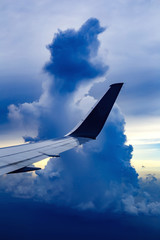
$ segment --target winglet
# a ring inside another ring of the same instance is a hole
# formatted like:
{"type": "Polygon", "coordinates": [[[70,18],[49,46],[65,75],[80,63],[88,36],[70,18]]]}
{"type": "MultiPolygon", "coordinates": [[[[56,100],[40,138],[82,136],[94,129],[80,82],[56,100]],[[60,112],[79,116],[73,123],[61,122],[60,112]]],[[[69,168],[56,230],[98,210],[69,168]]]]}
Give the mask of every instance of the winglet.
{"type": "Polygon", "coordinates": [[[96,138],[102,129],[107,119],[114,104],[123,85],[123,83],[115,83],[110,86],[110,88],[96,105],[93,109],[88,115],[85,119],[77,128],[72,130],[69,134],[66,135],[70,136],[77,137],[82,137],[87,138],[96,139],[96,138]]]}

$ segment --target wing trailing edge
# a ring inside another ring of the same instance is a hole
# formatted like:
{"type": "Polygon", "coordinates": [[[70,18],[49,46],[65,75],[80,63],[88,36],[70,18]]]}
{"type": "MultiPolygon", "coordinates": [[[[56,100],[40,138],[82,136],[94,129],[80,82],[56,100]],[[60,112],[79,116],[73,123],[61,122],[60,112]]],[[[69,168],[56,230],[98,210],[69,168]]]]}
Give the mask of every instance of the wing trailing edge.
{"type": "Polygon", "coordinates": [[[24,167],[19,169],[18,169],[14,171],[9,172],[8,174],[20,173],[33,171],[40,170],[41,170],[41,168],[33,167],[24,167]]]}

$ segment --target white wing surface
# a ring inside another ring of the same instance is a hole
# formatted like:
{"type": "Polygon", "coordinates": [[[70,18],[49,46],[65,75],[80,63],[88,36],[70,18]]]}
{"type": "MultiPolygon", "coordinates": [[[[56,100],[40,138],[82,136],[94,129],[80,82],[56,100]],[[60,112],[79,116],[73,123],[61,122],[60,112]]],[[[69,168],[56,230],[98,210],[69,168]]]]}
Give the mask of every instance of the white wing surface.
{"type": "Polygon", "coordinates": [[[33,167],[27,167],[34,163],[44,159],[47,157],[58,157],[60,153],[64,152],[88,141],[96,138],[102,129],[107,118],[120,91],[123,84],[122,83],[118,83],[110,86],[110,88],[93,109],[88,115],[83,122],[79,124],[77,128],[76,128],[67,135],[60,139],[41,141],[42,142],[24,144],[16,146],[8,147],[4,148],[0,148],[0,175],[7,173],[14,173],[30,171],[38,169],[33,167]]]}
{"type": "MultiPolygon", "coordinates": [[[[20,172],[27,170],[25,167],[44,159],[47,157],[58,157],[60,153],[64,152],[77,146],[80,144],[78,140],[78,139],[71,137],[64,137],[64,138],[57,140],[49,140],[36,143],[32,143],[15,146],[11,147],[3,148],[0,149],[0,175],[7,173],[13,172],[19,169],[20,169],[20,172]]],[[[33,168],[29,168],[30,170],[33,168]]]]}

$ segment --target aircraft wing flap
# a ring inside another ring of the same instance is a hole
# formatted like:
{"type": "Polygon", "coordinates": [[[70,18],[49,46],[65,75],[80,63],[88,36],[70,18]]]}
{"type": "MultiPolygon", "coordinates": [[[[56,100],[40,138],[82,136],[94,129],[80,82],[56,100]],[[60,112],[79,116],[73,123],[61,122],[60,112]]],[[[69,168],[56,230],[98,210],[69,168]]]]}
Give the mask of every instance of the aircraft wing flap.
{"type": "Polygon", "coordinates": [[[25,160],[22,162],[16,162],[12,164],[5,165],[2,167],[0,167],[0,175],[1,175],[15,171],[22,168],[30,165],[38,161],[40,161],[46,158],[46,157],[43,156],[45,155],[40,155],[42,156],[36,157],[33,159],[25,160]]]}

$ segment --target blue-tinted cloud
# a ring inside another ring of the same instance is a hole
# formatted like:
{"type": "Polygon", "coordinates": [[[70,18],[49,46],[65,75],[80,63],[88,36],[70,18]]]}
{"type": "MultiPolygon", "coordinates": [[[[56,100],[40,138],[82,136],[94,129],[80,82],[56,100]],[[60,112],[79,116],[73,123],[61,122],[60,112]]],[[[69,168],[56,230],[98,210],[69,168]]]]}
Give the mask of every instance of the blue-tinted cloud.
{"type": "Polygon", "coordinates": [[[99,22],[96,18],[91,18],[86,21],[78,31],[71,29],[64,31],[59,30],[59,31],[55,36],[52,43],[47,47],[50,51],[51,55],[50,60],[45,66],[45,71],[50,73],[54,78],[54,86],[56,91],[66,92],[70,92],[74,90],[79,83],[85,80],[91,80],[96,77],[101,76],[107,71],[108,67],[96,59],[95,58],[97,55],[98,49],[100,44],[98,39],[98,35],[103,32],[106,28],[101,27],[99,22]]]}
{"type": "MultiPolygon", "coordinates": [[[[50,62],[45,65],[45,70],[50,73],[51,77],[50,85],[43,90],[42,96],[47,96],[47,102],[45,97],[39,97],[41,99],[29,104],[26,112],[26,104],[20,104],[18,110],[20,115],[23,114],[24,124],[26,127],[26,119],[32,115],[35,120],[39,122],[38,127],[38,136],[33,139],[27,136],[23,137],[26,141],[31,140],[36,140],[57,137],[70,131],[69,126],[71,126],[69,118],[69,110],[68,105],[73,97],[73,95],[67,95],[65,94],[76,89],[77,85],[90,81],[97,77],[104,75],[108,68],[107,66],[98,60],[98,51],[100,43],[98,39],[98,34],[102,33],[106,28],[101,27],[98,19],[91,18],[84,23],[78,31],[71,29],[64,31],[60,31],[54,36],[53,43],[48,46],[51,53],[51,57],[50,62]],[[65,114],[65,124],[63,120],[65,114]],[[39,112],[35,115],[33,112],[39,112]]],[[[14,117],[14,110],[12,107],[12,111],[10,115],[14,117]]],[[[78,113],[80,118],[81,114],[82,113],[78,113]]],[[[12,117],[9,119],[12,120],[12,117]]]]}
{"type": "MultiPolygon", "coordinates": [[[[155,205],[154,201],[145,204],[143,197],[144,192],[139,191],[138,175],[130,163],[132,156],[133,147],[126,144],[126,137],[124,132],[125,122],[124,118],[117,107],[115,107],[105,129],[103,130],[99,140],[88,144],[81,148],[62,154],[61,159],[51,159],[44,170],[37,172],[34,179],[31,174],[23,174],[6,176],[2,177],[1,185],[6,191],[13,192],[16,196],[32,198],[41,201],[47,201],[62,206],[66,206],[80,210],[126,212],[131,214],[146,213],[152,213],[152,209],[155,205]],[[142,200],[137,202],[137,196],[141,196],[142,200]],[[144,205],[147,210],[144,211],[144,205]]],[[[57,68],[50,72],[53,78],[49,81],[44,82],[43,89],[43,93],[39,99],[30,103],[19,104],[18,106],[12,105],[9,108],[9,117],[11,122],[15,122],[15,126],[29,126],[32,122],[32,127],[37,128],[38,133],[35,139],[26,137],[25,140],[36,140],[55,137],[66,129],[71,125],[71,117],[73,122],[77,119],[82,117],[82,112],[87,102],[87,96],[95,101],[94,95],[94,86],[75,103],[74,107],[70,104],[77,92],[67,93],[76,89],[77,84],[82,85],[84,81],[91,80],[91,72],[94,73],[93,79],[105,73],[103,65],[96,62],[94,58],[97,54],[99,44],[97,35],[104,30],[96,19],[89,19],[80,29],[79,31],[71,30],[60,32],[55,36],[53,43],[50,47],[53,59],[52,68],[56,63],[57,68]],[[63,54],[73,70],[74,80],[69,82],[70,68],[66,68],[65,71],[60,71],[64,59],[63,54]],[[87,67],[86,75],[84,79],[84,62],[87,67]],[[78,67],[71,64],[73,59],[78,67]],[[81,102],[81,107],[78,106],[81,102]]]]}
{"type": "Polygon", "coordinates": [[[8,191],[14,191],[15,196],[24,197],[28,197],[40,200],[48,201],[57,205],[64,206],[81,210],[103,211],[110,210],[119,212],[123,211],[123,204],[122,200],[128,196],[132,195],[138,184],[137,174],[130,164],[130,160],[132,156],[132,146],[126,146],[126,137],[124,134],[124,120],[117,107],[115,108],[106,127],[98,140],[94,142],[87,144],[82,148],[64,153],[62,154],[60,159],[51,159],[44,170],[37,172],[36,178],[32,178],[30,174],[22,174],[15,176],[11,175],[3,178],[1,188],[2,186],[8,191]],[[16,188],[15,186],[20,186],[16,188]]]}
{"type": "MultiPolygon", "coordinates": [[[[38,1],[27,0],[27,7],[25,1],[15,1],[1,0],[1,21],[0,25],[1,31],[1,73],[14,75],[20,72],[26,75],[31,71],[39,72],[44,63],[48,58],[44,45],[50,42],[52,32],[55,32],[58,27],[62,29],[72,26],[76,29],[84,20],[91,16],[97,16],[103,25],[109,25],[109,31],[101,35],[103,49],[101,53],[106,57],[105,49],[108,48],[107,62],[111,70],[108,80],[112,82],[121,81],[127,82],[119,99],[120,106],[125,115],[137,116],[155,114],[159,115],[160,104],[159,97],[159,81],[160,77],[159,70],[159,45],[154,43],[160,42],[159,33],[159,0],[151,1],[120,1],[104,0],[96,1],[63,1],[42,0],[38,1]]],[[[134,214],[141,213],[141,216],[135,217],[121,215],[114,219],[113,213],[97,214],[93,217],[93,213],[85,211],[84,218],[77,216],[83,213],[60,207],[58,212],[56,206],[44,204],[44,199],[51,196],[52,200],[64,195],[58,191],[56,196],[57,188],[62,189],[61,184],[57,184],[56,179],[63,184],[63,175],[65,171],[71,184],[65,184],[68,190],[74,186],[74,191],[80,187],[82,193],[82,189],[85,184],[82,176],[78,177],[82,182],[76,181],[78,170],[85,166],[81,154],[77,160],[77,152],[73,155],[69,152],[59,160],[50,162],[46,170],[46,176],[41,177],[39,192],[34,192],[37,186],[36,180],[28,174],[13,176],[7,176],[4,189],[12,193],[16,190],[17,195],[34,198],[41,199],[43,203],[14,199],[9,196],[7,200],[1,191],[1,207],[0,230],[2,239],[26,239],[30,238],[39,239],[53,238],[58,239],[132,239],[159,240],[160,233],[159,228],[159,217],[146,216],[146,214],[159,214],[159,181],[151,176],[144,180],[139,180],[140,188],[132,191],[122,197],[121,190],[119,194],[120,203],[124,207],[123,212],[134,214]],[[79,164],[74,177],[70,177],[68,172],[76,160],[79,164]],[[68,164],[67,169],[63,171],[63,163],[68,164]],[[56,194],[51,194],[54,186],[56,194]]],[[[44,98],[38,99],[39,92],[35,97],[35,91],[31,98],[30,93],[23,84],[24,78],[21,78],[21,91],[13,85],[5,91],[2,83],[7,81],[1,78],[0,114],[1,120],[4,115],[8,104],[16,104],[16,110],[24,124],[24,129],[36,120],[38,124],[35,128],[40,127],[39,133],[40,138],[55,136],[55,131],[59,135],[61,130],[59,126],[70,129],[71,121],[76,122],[75,115],[68,116],[69,109],[61,115],[60,113],[66,98],[58,98],[57,103],[51,94],[53,107],[44,98]],[[46,114],[47,105],[53,110],[46,114]],[[56,128],[57,120],[62,122],[56,128]],[[60,121],[65,118],[66,122],[60,121]],[[55,117],[50,113],[54,112],[55,117]],[[23,106],[23,102],[28,103],[23,106]]],[[[107,193],[106,199],[116,199],[116,188],[112,186],[107,193]]],[[[103,150],[97,153],[97,165],[94,169],[95,175],[101,172],[98,168],[103,150]]],[[[80,204],[79,209],[94,208],[93,202],[80,204]]],[[[114,167],[109,180],[115,179],[114,175],[120,166],[118,165],[114,173],[114,167]]],[[[92,180],[87,186],[92,187],[93,175],[92,171],[87,171],[91,176],[92,180]]],[[[104,183],[101,179],[105,186],[106,181],[107,170],[103,164],[105,171],[104,183]]],[[[135,174],[133,174],[132,183],[137,181],[135,174]]],[[[77,118],[81,118],[82,114],[79,108],[78,114],[77,118]]],[[[17,128],[20,121],[16,121],[13,127],[17,128]]],[[[111,200],[112,209],[115,209],[115,202],[111,200]]],[[[95,92],[94,97],[99,99],[100,95],[95,92]]],[[[9,128],[1,126],[1,132],[9,128]]],[[[131,147],[126,148],[131,154],[131,147]]],[[[121,180],[122,185],[125,186],[125,181],[121,180]]],[[[38,89],[34,85],[31,90],[38,89]]],[[[12,108],[12,116],[16,117],[12,108]]],[[[125,171],[130,174],[126,166],[125,171]]],[[[121,189],[120,185],[117,185],[117,189],[121,189]]],[[[69,198],[72,191],[68,191],[69,198]]],[[[93,97],[93,91],[89,93],[93,97]]],[[[107,131],[104,137],[108,137],[107,131]]],[[[101,196],[99,191],[96,195],[101,196]]],[[[52,88],[55,94],[57,92],[52,88]]],[[[128,162],[130,158],[128,153],[128,158],[128,162]]],[[[117,180],[120,175],[119,171],[117,180]]],[[[104,87],[103,83],[100,87],[104,87]]],[[[2,122],[6,122],[6,118],[2,122]]]]}
{"type": "MultiPolygon", "coordinates": [[[[98,211],[105,210],[110,208],[117,211],[123,210],[119,205],[124,194],[128,195],[132,194],[133,189],[137,187],[138,183],[137,174],[130,164],[133,148],[130,146],[126,145],[126,137],[124,133],[124,129],[125,121],[118,108],[115,108],[109,121],[107,127],[103,130],[100,140],[87,145],[82,149],[75,150],[62,154],[62,158],[57,160],[51,159],[43,171],[39,172],[34,180],[30,174],[14,176],[11,175],[4,178],[3,185],[9,191],[13,191],[18,196],[27,196],[41,200],[45,200],[63,206],[75,207],[82,210],[91,209],[98,211]],[[20,188],[15,188],[21,181],[20,188]]],[[[88,97],[95,103],[95,99],[90,92],[86,93],[71,107],[71,103],[77,92],[67,93],[76,89],[77,84],[82,85],[84,81],[90,81],[95,78],[105,74],[107,67],[99,63],[95,59],[98,52],[99,42],[97,38],[99,33],[103,32],[104,28],[100,27],[99,20],[91,18],[77,31],[73,30],[67,30],[56,35],[50,48],[53,57],[51,74],[53,78],[49,82],[45,82],[43,86],[43,93],[39,99],[31,103],[25,103],[18,106],[10,106],[9,116],[11,121],[15,121],[15,125],[24,125],[25,127],[31,124],[37,127],[38,133],[36,139],[25,137],[26,140],[35,140],[55,137],[63,131],[71,126],[71,118],[73,123],[82,117],[82,113],[87,103],[88,97]],[[61,71],[63,64],[68,64],[63,71],[61,71]]]]}
{"type": "Polygon", "coordinates": [[[133,215],[143,214],[148,215],[160,215],[159,207],[160,205],[158,189],[160,184],[158,180],[154,176],[150,175],[144,180],[142,179],[138,180],[138,176],[135,170],[130,164],[133,148],[130,146],[126,145],[126,137],[124,133],[124,119],[117,108],[114,108],[107,124],[102,133],[97,140],[84,145],[84,147],[61,154],[61,159],[50,159],[50,160],[44,170],[36,172],[36,177],[33,178],[31,174],[20,174],[1,177],[1,188],[17,197],[28,198],[35,199],[39,201],[45,201],[61,207],[67,207],[77,209],[78,211],[105,212],[127,213],[133,215]]]}

